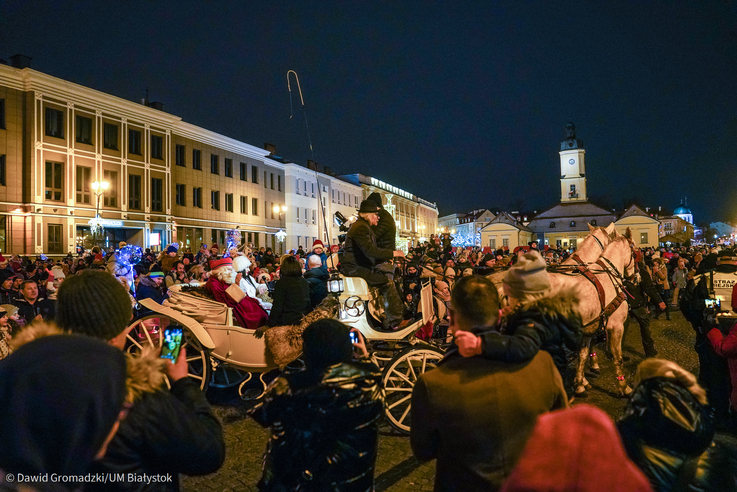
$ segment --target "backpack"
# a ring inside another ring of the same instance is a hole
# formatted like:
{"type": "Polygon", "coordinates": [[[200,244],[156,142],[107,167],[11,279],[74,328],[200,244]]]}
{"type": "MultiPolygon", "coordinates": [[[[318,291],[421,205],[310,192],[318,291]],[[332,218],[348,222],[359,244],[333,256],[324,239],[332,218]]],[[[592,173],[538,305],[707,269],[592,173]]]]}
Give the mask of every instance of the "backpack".
{"type": "Polygon", "coordinates": [[[710,271],[708,277],[704,274],[689,279],[683,293],[678,306],[686,319],[693,324],[699,324],[704,320],[705,300],[711,297],[709,293],[713,293],[713,271],[710,271]]]}

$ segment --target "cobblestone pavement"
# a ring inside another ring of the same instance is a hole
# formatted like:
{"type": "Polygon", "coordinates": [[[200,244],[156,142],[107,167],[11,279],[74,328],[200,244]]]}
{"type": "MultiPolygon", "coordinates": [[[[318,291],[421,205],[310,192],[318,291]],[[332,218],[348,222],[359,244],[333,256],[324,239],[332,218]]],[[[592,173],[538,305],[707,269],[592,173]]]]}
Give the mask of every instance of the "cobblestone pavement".
{"type": "MultiPolygon", "coordinates": [[[[238,398],[235,392],[211,392],[207,394],[224,425],[227,453],[225,464],[217,473],[202,477],[182,477],[182,487],[183,491],[253,491],[260,476],[262,455],[268,436],[268,431],[261,428],[246,416],[247,405],[238,398]]],[[[381,427],[378,458],[375,477],[376,491],[432,491],[435,468],[434,462],[420,463],[413,457],[407,436],[395,432],[387,423],[381,427]]],[[[672,314],[672,321],[652,320],[651,328],[660,357],[674,361],[696,374],[698,367],[698,359],[693,349],[694,335],[689,323],[677,312],[672,314]]],[[[595,378],[587,376],[592,386],[588,398],[575,400],[574,404],[585,403],[595,405],[603,409],[615,419],[621,416],[625,401],[617,395],[617,387],[612,364],[600,351],[601,375],[595,378]]],[[[633,322],[624,345],[624,354],[630,356],[630,361],[624,363],[627,379],[630,383],[638,364],[644,357],[638,325],[633,322]]]]}

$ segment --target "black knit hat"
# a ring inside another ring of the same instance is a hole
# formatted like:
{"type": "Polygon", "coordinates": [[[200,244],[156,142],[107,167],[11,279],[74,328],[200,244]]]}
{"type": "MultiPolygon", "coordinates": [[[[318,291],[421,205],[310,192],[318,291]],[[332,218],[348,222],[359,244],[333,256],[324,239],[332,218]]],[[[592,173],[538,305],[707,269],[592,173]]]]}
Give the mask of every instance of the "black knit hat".
{"type": "Polygon", "coordinates": [[[131,299],[122,284],[114,277],[106,272],[98,270],[86,270],[81,273],[67,278],[62,282],[57,295],[57,310],[56,321],[60,328],[75,333],[82,334],[105,340],[111,340],[121,333],[130,323],[132,312],[131,299]]]}

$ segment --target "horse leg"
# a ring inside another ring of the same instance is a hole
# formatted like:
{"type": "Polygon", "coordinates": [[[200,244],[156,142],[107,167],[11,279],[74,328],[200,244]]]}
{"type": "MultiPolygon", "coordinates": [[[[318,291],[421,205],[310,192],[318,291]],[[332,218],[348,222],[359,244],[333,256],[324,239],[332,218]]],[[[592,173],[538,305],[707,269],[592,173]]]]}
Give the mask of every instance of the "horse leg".
{"type": "Polygon", "coordinates": [[[584,376],[585,365],[588,358],[589,350],[590,337],[585,337],[580,350],[576,371],[576,376],[574,380],[574,388],[575,396],[582,397],[587,397],[586,389],[587,382],[584,376]]]}
{"type": "Polygon", "coordinates": [[[598,375],[600,372],[600,367],[598,361],[598,356],[596,350],[596,346],[593,337],[589,344],[590,351],[589,355],[589,359],[590,369],[594,374],[598,375]]]}
{"type": "Polygon", "coordinates": [[[622,348],[623,328],[622,324],[618,324],[610,323],[610,325],[607,329],[608,337],[610,344],[610,348],[613,356],[613,360],[617,381],[617,385],[621,396],[625,396],[632,393],[632,389],[627,384],[624,373],[622,357],[622,348]]]}

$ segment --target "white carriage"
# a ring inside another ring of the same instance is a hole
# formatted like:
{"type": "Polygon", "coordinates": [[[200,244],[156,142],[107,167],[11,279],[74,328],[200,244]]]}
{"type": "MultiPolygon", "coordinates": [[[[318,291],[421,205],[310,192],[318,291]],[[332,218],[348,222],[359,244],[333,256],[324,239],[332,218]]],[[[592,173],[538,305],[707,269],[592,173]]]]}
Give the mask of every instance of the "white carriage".
{"type": "MultiPolygon", "coordinates": [[[[256,331],[238,326],[234,323],[232,309],[221,303],[183,290],[181,285],[170,288],[170,299],[161,305],[149,299],[141,300],[140,304],[148,311],[133,320],[128,333],[128,351],[140,350],[146,345],[161,347],[163,330],[170,325],[183,326],[185,335],[183,345],[186,349],[190,377],[194,379],[202,390],[212,387],[223,388],[237,386],[243,399],[259,398],[265,389],[264,374],[278,368],[267,349],[265,339],[255,337],[256,331]],[[261,389],[244,389],[255,373],[260,375],[261,389]]],[[[422,285],[418,318],[406,328],[393,332],[380,331],[376,312],[371,306],[377,295],[377,291],[369,287],[362,278],[340,276],[345,290],[338,296],[340,320],[351,328],[357,328],[363,335],[372,360],[382,368],[384,385],[386,392],[386,415],[391,425],[402,432],[408,432],[411,424],[411,393],[418,376],[436,365],[443,356],[443,350],[436,344],[423,341],[413,336],[420,328],[434,324],[437,320],[438,303],[433,301],[432,287],[429,281],[422,285]]]]}

